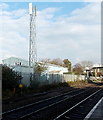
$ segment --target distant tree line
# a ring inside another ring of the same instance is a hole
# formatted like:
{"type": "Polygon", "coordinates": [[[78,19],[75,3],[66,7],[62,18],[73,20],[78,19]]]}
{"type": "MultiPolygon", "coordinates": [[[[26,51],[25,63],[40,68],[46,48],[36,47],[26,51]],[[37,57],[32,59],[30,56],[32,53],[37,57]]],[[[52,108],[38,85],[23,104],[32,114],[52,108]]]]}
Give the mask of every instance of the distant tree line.
{"type": "Polygon", "coordinates": [[[60,58],[56,58],[54,59],[42,59],[41,62],[52,64],[64,67],[67,67],[69,72],[70,70],[71,72],[71,66],[72,64],[70,60],[68,59],[61,60],[60,58]]]}
{"type": "Polygon", "coordinates": [[[82,61],[78,63],[77,63],[73,66],[72,71],[73,73],[78,75],[82,74],[86,74],[83,72],[86,71],[86,68],[91,69],[93,66],[93,62],[91,61],[82,61]]]}
{"type": "Polygon", "coordinates": [[[87,66],[90,70],[93,66],[93,62],[91,61],[82,61],[78,63],[77,63],[74,65],[72,65],[72,62],[68,59],[61,60],[60,58],[50,59],[46,58],[48,59],[42,59],[41,62],[46,63],[54,64],[57,65],[68,68],[68,73],[71,73],[72,71],[72,73],[80,75],[80,74],[84,74],[84,72],[87,66]]]}

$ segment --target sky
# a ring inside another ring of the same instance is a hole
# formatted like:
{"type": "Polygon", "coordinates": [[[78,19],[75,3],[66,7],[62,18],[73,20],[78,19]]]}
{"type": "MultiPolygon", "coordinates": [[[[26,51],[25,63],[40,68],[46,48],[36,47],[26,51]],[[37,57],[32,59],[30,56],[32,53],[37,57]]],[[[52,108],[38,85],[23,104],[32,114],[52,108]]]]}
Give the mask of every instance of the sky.
{"type": "MultiPolygon", "coordinates": [[[[37,5],[35,6],[37,7],[36,28],[36,32],[37,36],[36,38],[37,50],[37,54],[38,60],[48,58],[53,59],[58,58],[63,59],[67,59],[71,60],[74,64],[79,62],[82,61],[87,60],[92,61],[96,63],[100,63],[101,59],[101,4],[98,2],[33,2],[33,6],[37,5]]],[[[1,10],[0,11],[0,23],[1,27],[0,32],[0,62],[4,59],[12,56],[15,57],[22,58],[28,60],[29,52],[29,27],[30,17],[28,11],[28,2],[7,2],[3,3],[3,1],[0,5],[1,10]]]]}

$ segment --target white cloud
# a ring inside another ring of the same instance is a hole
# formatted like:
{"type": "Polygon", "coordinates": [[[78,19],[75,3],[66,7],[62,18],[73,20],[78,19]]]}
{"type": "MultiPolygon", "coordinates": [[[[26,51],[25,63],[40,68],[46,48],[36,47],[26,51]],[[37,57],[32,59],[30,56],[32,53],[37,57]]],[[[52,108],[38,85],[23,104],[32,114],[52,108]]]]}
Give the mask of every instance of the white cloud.
{"type": "Polygon", "coordinates": [[[0,48],[2,50],[0,50],[2,54],[1,58],[0,59],[3,59],[7,57],[8,56],[15,56],[20,57],[18,56],[25,58],[27,58],[26,55],[28,48],[28,41],[29,37],[28,33],[29,29],[28,30],[29,22],[28,24],[29,17],[28,19],[27,15],[25,11],[27,10],[20,9],[20,10],[10,12],[4,11],[2,11],[3,15],[1,15],[2,19],[0,19],[0,23],[2,23],[2,29],[0,31],[1,35],[0,36],[0,43],[2,44],[0,48]]]}
{"type": "MultiPolygon", "coordinates": [[[[55,16],[55,13],[61,9],[62,8],[47,8],[41,11],[38,11],[37,20],[36,19],[37,29],[37,35],[38,57],[41,58],[66,58],[70,59],[74,62],[79,59],[80,60],[84,60],[88,59],[92,60],[98,58],[100,61],[100,46],[101,42],[100,37],[100,4],[98,3],[91,3],[83,8],[74,10],[69,16],[68,14],[61,16],[55,16]]],[[[23,9],[18,9],[20,10],[10,12],[6,11],[3,11],[2,22],[2,27],[3,25],[2,32],[2,36],[0,36],[0,40],[2,37],[2,44],[1,51],[3,55],[2,54],[2,59],[7,57],[11,55],[28,59],[29,31],[29,15],[27,15],[27,11],[23,9]]]]}
{"type": "Polygon", "coordinates": [[[3,10],[4,9],[8,9],[9,8],[8,4],[4,3],[1,3],[0,5],[0,9],[3,10]]]}
{"type": "MultiPolygon", "coordinates": [[[[56,22],[52,22],[48,21],[42,24],[44,29],[42,29],[40,34],[37,36],[40,36],[42,38],[40,44],[42,44],[42,42],[44,42],[42,47],[41,45],[42,50],[40,54],[46,56],[47,54],[48,53],[48,56],[57,57],[61,56],[59,57],[65,58],[67,57],[75,61],[75,59],[79,57],[79,59],[83,60],[88,59],[92,60],[97,58],[97,55],[100,60],[100,54],[98,53],[102,52],[100,50],[101,43],[100,34],[101,30],[100,21],[100,4],[94,3],[93,3],[81,9],[78,9],[72,12],[70,18],[67,14],[66,17],[61,16],[56,22]],[[46,46],[47,44],[47,46],[43,51],[43,46],[46,46]],[[49,52],[43,52],[47,50],[49,52]],[[91,56],[88,55],[90,54],[91,56]],[[95,10],[96,8],[96,12],[95,10]],[[48,42],[49,40],[49,44],[48,42]],[[94,53],[95,51],[95,55],[94,53]]],[[[39,39],[40,41],[40,38],[39,39]]],[[[39,48],[40,50],[40,47],[39,48]]]]}

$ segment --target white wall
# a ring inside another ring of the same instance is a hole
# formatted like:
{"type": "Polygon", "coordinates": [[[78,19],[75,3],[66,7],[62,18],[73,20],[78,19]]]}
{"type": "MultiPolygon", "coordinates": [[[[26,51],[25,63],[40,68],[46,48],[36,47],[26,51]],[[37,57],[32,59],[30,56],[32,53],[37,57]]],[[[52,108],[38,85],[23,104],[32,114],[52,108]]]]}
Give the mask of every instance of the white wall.
{"type": "Polygon", "coordinates": [[[33,68],[20,66],[16,66],[12,69],[15,71],[21,73],[21,74],[23,78],[22,79],[22,83],[27,86],[31,85],[30,84],[30,79],[31,79],[40,83],[40,85],[50,84],[64,82],[72,81],[81,80],[85,80],[85,76],[83,75],[77,76],[79,75],[65,74],[56,74],[42,73],[41,75],[39,74],[34,74],[33,76],[33,68]],[[34,76],[34,80],[33,78],[34,76]]]}
{"type": "Polygon", "coordinates": [[[23,76],[22,83],[26,85],[27,86],[31,85],[30,84],[30,76],[32,79],[33,77],[35,78],[31,80],[34,80],[32,81],[39,82],[40,85],[45,85],[58,83],[62,82],[63,84],[63,82],[74,81],[81,80],[85,80],[85,76],[83,75],[77,76],[79,75],[75,75],[63,74],[65,75],[59,74],[45,74],[39,75],[41,74],[36,74],[32,75],[32,77],[31,76],[30,74],[22,74],[23,76]]]}
{"type": "Polygon", "coordinates": [[[83,75],[79,75],[67,74],[62,75],[64,76],[64,80],[65,82],[72,81],[81,80],[85,80],[85,76],[83,75]]]}

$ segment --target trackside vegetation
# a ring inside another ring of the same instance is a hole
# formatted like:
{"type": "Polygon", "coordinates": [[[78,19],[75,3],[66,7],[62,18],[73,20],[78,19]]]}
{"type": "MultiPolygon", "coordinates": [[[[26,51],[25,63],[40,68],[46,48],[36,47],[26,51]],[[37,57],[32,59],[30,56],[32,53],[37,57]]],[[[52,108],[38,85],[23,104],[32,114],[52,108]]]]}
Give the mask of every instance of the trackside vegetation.
{"type": "Polygon", "coordinates": [[[2,66],[2,90],[4,91],[9,89],[10,90],[15,89],[13,88],[18,88],[19,83],[20,75],[18,74],[14,71],[8,67],[6,66],[2,66]]]}

